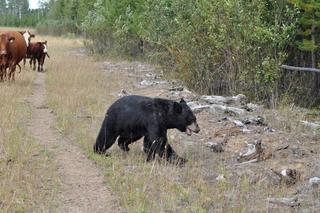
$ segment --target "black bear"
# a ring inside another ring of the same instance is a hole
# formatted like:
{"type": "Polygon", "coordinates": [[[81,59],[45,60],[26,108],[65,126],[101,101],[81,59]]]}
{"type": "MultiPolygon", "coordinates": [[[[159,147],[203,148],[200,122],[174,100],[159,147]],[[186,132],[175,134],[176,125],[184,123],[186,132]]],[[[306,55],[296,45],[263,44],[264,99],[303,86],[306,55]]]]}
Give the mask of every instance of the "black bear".
{"type": "Polygon", "coordinates": [[[186,160],[178,156],[176,153],[168,143],[167,138],[167,130],[175,128],[190,135],[194,132],[196,133],[200,131],[195,116],[185,101],[181,99],[180,103],[174,101],[158,98],[153,98],[134,95],[130,95],[119,99],[111,105],[107,112],[96,140],[94,147],[94,152],[101,154],[104,154],[108,148],[112,146],[118,137],[118,144],[121,149],[125,151],[129,151],[128,145],[144,137],[143,151],[148,154],[147,161],[154,159],[156,153],[161,157],[165,158],[171,162],[178,160],[179,163],[184,163],[186,160]]]}

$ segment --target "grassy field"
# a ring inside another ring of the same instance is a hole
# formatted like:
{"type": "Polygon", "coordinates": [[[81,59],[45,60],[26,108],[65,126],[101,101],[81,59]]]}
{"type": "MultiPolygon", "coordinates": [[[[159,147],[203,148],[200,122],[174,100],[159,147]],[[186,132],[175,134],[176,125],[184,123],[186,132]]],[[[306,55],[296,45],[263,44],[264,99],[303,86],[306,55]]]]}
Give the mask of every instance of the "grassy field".
{"type": "MultiPolygon", "coordinates": [[[[150,164],[145,162],[146,157],[141,150],[141,141],[130,146],[130,152],[124,154],[115,144],[108,152],[111,156],[105,157],[92,153],[92,147],[108,106],[118,98],[118,93],[123,89],[136,94],[155,96],[161,92],[156,89],[140,89],[135,86],[136,80],[127,76],[130,71],[144,66],[126,61],[98,61],[84,53],[82,39],[37,36],[35,40],[47,40],[50,57],[45,63],[47,93],[47,102],[56,117],[56,128],[63,135],[85,150],[89,158],[98,164],[104,175],[106,184],[120,200],[120,204],[129,212],[262,212],[273,209],[266,204],[266,198],[294,195],[300,190],[299,186],[289,188],[283,185],[274,185],[267,181],[267,168],[280,162],[290,165],[315,168],[315,163],[286,158],[282,161],[277,156],[267,162],[262,162],[243,168],[234,168],[239,147],[243,147],[244,141],[250,141],[255,138],[242,134],[230,138],[225,154],[213,154],[204,144],[208,138],[220,129],[224,130],[228,128],[219,124],[212,124],[206,113],[198,114],[199,123],[202,129],[200,133],[205,140],[200,141],[199,137],[191,137],[197,143],[187,146],[182,143],[186,138],[176,131],[169,131],[169,141],[177,151],[189,160],[185,167],[179,168],[158,159],[150,164]],[[225,179],[215,180],[218,175],[223,175],[225,179]]],[[[31,113],[25,98],[32,93],[32,81],[35,73],[27,69],[23,70],[14,83],[0,83],[0,141],[0,208],[4,212],[36,210],[50,212],[56,204],[54,197],[59,187],[55,163],[52,159],[52,153],[45,152],[44,147],[37,144],[27,130],[27,122],[31,113]]],[[[292,142],[290,146],[301,141],[312,144],[311,148],[318,151],[317,142],[320,134],[298,124],[300,119],[305,119],[306,112],[300,112],[285,107],[279,111],[265,111],[265,116],[274,128],[281,130],[276,134],[267,135],[259,133],[270,147],[278,142],[292,142]]],[[[313,203],[307,202],[301,204],[311,210],[316,210],[313,203]]],[[[274,209],[274,212],[287,212],[292,210],[287,208],[274,209]]],[[[306,172],[302,184],[305,184],[311,172],[306,172]]],[[[319,199],[319,189],[313,199],[319,199]]]]}
{"type": "Polygon", "coordinates": [[[32,136],[28,133],[27,126],[27,122],[31,115],[30,107],[26,99],[32,92],[32,84],[34,76],[34,72],[23,68],[21,73],[16,75],[16,82],[0,82],[0,161],[0,212],[18,212],[33,211],[43,212],[44,208],[46,211],[55,205],[53,197],[58,185],[58,181],[55,175],[56,168],[51,155],[41,146],[37,144],[32,136]]]}

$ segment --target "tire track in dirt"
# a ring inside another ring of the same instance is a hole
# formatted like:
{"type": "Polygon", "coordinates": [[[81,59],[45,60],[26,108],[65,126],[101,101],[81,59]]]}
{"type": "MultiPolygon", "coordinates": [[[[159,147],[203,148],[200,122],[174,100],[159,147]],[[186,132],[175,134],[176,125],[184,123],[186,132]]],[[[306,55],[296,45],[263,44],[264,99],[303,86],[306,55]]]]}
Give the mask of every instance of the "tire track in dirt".
{"type": "Polygon", "coordinates": [[[79,148],[70,141],[62,137],[59,132],[52,128],[55,121],[55,118],[51,110],[47,107],[45,102],[46,96],[45,73],[37,73],[34,81],[33,90],[33,94],[26,99],[30,104],[32,108],[32,116],[28,125],[28,129],[38,142],[51,152],[54,153],[54,160],[57,162],[60,181],[59,193],[57,200],[59,207],[58,212],[123,212],[119,206],[118,202],[104,183],[104,177],[94,163],[89,160],[80,148],[79,148]]]}

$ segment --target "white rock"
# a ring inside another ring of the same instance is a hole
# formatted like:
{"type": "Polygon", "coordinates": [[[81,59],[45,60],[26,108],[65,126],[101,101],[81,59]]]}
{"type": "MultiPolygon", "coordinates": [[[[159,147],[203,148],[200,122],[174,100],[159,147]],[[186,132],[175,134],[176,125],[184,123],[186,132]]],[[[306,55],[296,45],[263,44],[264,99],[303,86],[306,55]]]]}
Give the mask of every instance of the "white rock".
{"type": "Polygon", "coordinates": [[[309,179],[309,184],[312,186],[316,186],[320,185],[320,178],[318,177],[314,177],[309,179]]]}
{"type": "Polygon", "coordinates": [[[226,179],[225,178],[223,174],[219,174],[217,178],[216,179],[217,181],[221,181],[226,179]]]}
{"type": "Polygon", "coordinates": [[[236,126],[241,127],[245,127],[245,126],[242,121],[238,120],[233,120],[233,122],[236,126]]]}

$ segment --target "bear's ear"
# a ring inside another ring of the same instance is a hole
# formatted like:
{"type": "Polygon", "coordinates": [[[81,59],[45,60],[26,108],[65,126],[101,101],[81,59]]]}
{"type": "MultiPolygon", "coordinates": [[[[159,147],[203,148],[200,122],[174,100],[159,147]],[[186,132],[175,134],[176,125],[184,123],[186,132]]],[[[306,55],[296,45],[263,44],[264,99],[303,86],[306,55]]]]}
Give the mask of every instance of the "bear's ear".
{"type": "Polygon", "coordinates": [[[182,107],[179,103],[175,102],[174,102],[173,106],[174,110],[174,112],[178,113],[178,114],[182,113],[182,107]]]}
{"type": "Polygon", "coordinates": [[[182,98],[181,97],[180,103],[186,103],[184,99],[182,98]]]}

